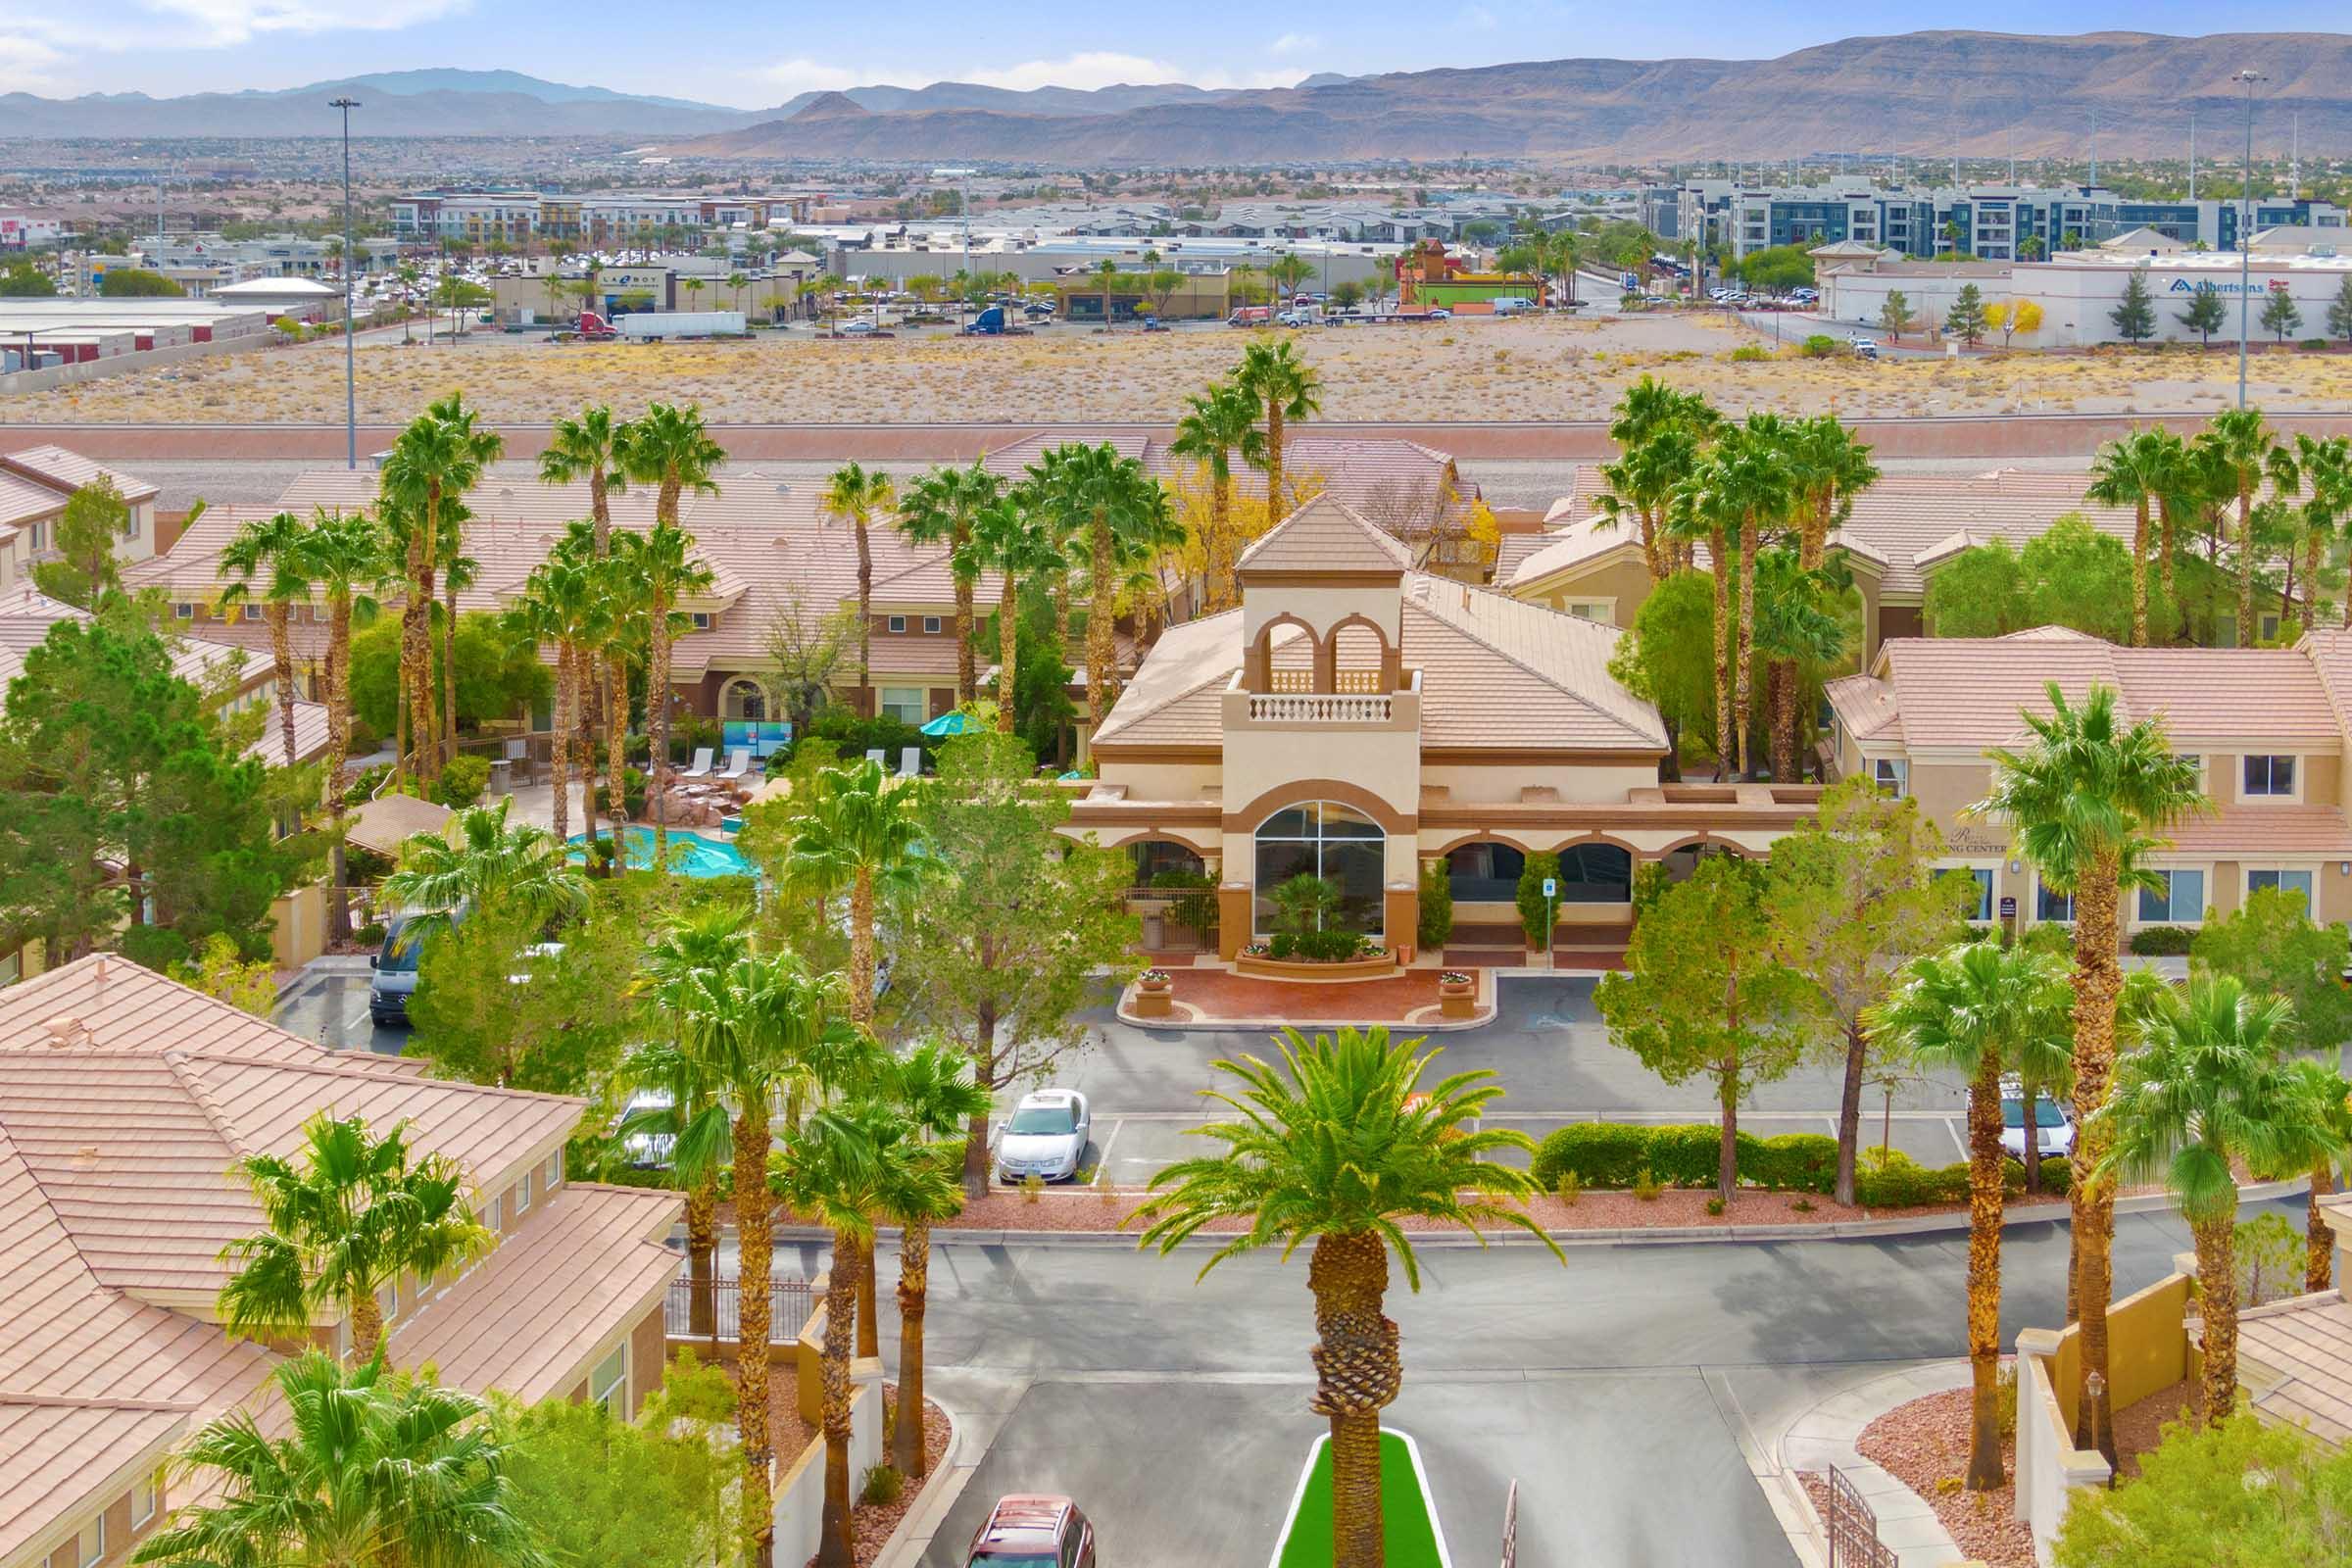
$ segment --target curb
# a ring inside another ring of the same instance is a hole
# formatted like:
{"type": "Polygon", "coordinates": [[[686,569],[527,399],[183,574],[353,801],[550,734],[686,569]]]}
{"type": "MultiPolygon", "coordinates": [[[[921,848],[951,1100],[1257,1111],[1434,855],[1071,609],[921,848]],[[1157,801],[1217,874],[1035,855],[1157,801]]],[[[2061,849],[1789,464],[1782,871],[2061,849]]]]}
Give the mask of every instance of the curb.
{"type": "Polygon", "coordinates": [[[1878,1516],[1879,1537],[1899,1563],[1956,1565],[1967,1560],[1931,1504],[1902,1482],[1859,1454],[1853,1446],[1864,1429],[1888,1411],[1917,1398],[1969,1385],[1971,1363],[1963,1357],[1933,1360],[1879,1376],[1809,1405],[1783,1429],[1764,1457],[1771,1469],[1756,1478],[1773,1484],[1767,1494],[1800,1563],[1821,1564],[1827,1528],[1799,1475],[1834,1463],[1862,1493],[1878,1516]]]}
{"type": "MultiPolygon", "coordinates": [[[[1555,1245],[1669,1245],[1883,1239],[1967,1232],[1971,1218],[1963,1211],[1900,1218],[1798,1224],[1556,1229],[1544,1233],[1555,1245]]],[[[1058,1248],[1135,1247],[1136,1232],[938,1228],[932,1232],[934,1245],[1058,1248]]],[[[1411,1237],[1415,1249],[1537,1247],[1544,1244],[1519,1230],[1498,1228],[1483,1240],[1461,1232],[1413,1233],[1411,1237]]],[[[2004,1210],[2004,1228],[2070,1219],[2071,1206],[2059,1202],[2004,1210]]],[[[2308,1190],[2308,1178],[2241,1187],[2240,1204],[2300,1195],[2308,1190]]],[[[2160,1212],[2173,1206],[2169,1195],[2147,1194],[2118,1200],[2114,1209],[2119,1215],[2160,1212]]],[[[815,1227],[779,1227],[773,1232],[777,1240],[828,1242],[832,1233],[815,1227]]],[[[1231,1233],[1200,1233],[1178,1246],[1221,1246],[1232,1239],[1231,1233]]]]}
{"type": "Polygon", "coordinates": [[[939,1408],[950,1424],[950,1441],[939,1467],[927,1478],[916,1505],[906,1512],[884,1541],[875,1559],[875,1568],[914,1568],[923,1552],[936,1538],[946,1516],[963,1491],[986,1450],[964,1458],[956,1452],[963,1436],[963,1426],[956,1411],[926,1392],[925,1399],[939,1408]]]}

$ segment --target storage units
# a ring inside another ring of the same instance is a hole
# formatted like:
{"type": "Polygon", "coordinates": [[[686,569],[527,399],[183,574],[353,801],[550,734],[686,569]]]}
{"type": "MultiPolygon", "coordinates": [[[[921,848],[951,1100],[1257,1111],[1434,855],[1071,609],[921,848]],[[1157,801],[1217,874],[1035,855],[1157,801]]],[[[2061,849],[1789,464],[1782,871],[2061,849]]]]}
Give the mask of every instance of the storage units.
{"type": "Polygon", "coordinates": [[[169,299],[44,298],[0,300],[0,370],[34,368],[46,364],[77,364],[156,349],[266,334],[274,316],[255,301],[169,299]]]}

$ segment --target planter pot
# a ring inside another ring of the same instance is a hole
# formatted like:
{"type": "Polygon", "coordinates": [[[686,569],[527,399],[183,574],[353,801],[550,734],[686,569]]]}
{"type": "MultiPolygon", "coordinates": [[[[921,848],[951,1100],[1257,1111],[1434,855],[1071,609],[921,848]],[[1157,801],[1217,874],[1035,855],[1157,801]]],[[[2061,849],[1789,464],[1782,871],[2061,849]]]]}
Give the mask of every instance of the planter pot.
{"type": "Polygon", "coordinates": [[[1172,1017],[1172,989],[1168,981],[1154,982],[1139,982],[1133,1011],[1139,1017],[1172,1017]]]}
{"type": "Polygon", "coordinates": [[[1468,1019],[1475,1016],[1477,1001],[1477,981],[1471,980],[1457,983],[1442,981],[1439,989],[1442,1019],[1468,1019]]]}
{"type": "Polygon", "coordinates": [[[1355,980],[1389,977],[1396,972],[1395,955],[1384,953],[1378,956],[1331,962],[1278,959],[1242,954],[1236,960],[1236,972],[1256,977],[1292,980],[1355,980]]]}

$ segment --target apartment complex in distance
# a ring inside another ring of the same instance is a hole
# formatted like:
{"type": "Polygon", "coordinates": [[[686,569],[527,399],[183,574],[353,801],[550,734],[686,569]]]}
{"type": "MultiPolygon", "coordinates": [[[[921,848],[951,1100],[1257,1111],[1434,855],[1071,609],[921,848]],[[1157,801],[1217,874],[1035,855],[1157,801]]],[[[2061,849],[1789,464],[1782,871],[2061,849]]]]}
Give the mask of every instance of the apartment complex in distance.
{"type": "Polygon", "coordinates": [[[616,193],[588,196],[520,191],[417,192],[395,198],[389,206],[393,237],[408,243],[432,243],[445,240],[480,244],[494,239],[515,244],[541,237],[603,244],[655,239],[676,230],[691,233],[724,229],[780,227],[805,220],[822,196],[714,197],[616,193]]]}

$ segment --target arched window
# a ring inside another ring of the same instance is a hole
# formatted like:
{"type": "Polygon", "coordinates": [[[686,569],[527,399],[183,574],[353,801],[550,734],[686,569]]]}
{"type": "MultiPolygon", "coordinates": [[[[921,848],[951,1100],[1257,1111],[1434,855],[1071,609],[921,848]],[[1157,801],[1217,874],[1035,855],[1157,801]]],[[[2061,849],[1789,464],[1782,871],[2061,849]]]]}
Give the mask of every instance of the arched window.
{"type": "Polygon", "coordinates": [[[765,692],[758,682],[747,677],[736,677],[728,682],[722,692],[721,717],[754,721],[764,720],[767,716],[765,692]]]}
{"type": "Polygon", "coordinates": [[[1591,842],[1569,846],[1560,852],[1559,898],[1560,904],[1630,904],[1633,859],[1629,852],[1614,844],[1591,842]]]}
{"type": "Polygon", "coordinates": [[[1200,855],[1191,847],[1175,841],[1154,839],[1140,841],[1128,847],[1136,866],[1134,887],[1145,888],[1153,886],[1155,878],[1163,872],[1176,871],[1198,876],[1204,873],[1204,862],[1200,855]]]}
{"type": "Polygon", "coordinates": [[[1271,814],[1258,828],[1255,839],[1254,922],[1257,933],[1271,933],[1277,921],[1273,890],[1298,877],[1319,878],[1335,889],[1334,901],[1321,924],[1380,937],[1385,927],[1385,833],[1378,823],[1355,808],[1329,802],[1315,802],[1288,807],[1271,814]]]}
{"type": "Polygon", "coordinates": [[[1680,883],[1689,879],[1695,871],[1700,860],[1708,856],[1729,855],[1739,858],[1737,852],[1719,843],[1686,844],[1667,853],[1659,858],[1666,869],[1670,883],[1680,883]]]}
{"type": "Polygon", "coordinates": [[[1488,842],[1460,845],[1447,854],[1450,893],[1457,903],[1513,903],[1525,863],[1525,853],[1509,845],[1488,842]]]}

